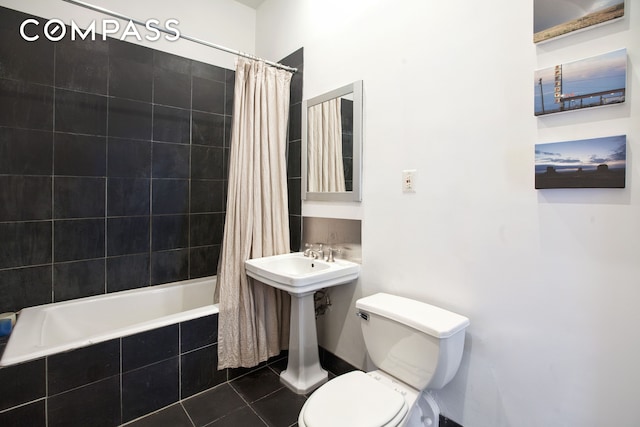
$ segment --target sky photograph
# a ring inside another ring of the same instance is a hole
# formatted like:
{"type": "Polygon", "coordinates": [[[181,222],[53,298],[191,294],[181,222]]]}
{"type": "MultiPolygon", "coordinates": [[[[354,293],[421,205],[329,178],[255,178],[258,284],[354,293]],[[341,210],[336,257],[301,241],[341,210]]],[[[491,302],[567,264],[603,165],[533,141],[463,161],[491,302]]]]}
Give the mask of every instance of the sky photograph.
{"type": "Polygon", "coordinates": [[[535,174],[546,172],[548,167],[553,167],[556,172],[577,172],[581,167],[584,172],[596,170],[599,165],[606,164],[609,169],[626,168],[626,135],[608,137],[541,144],[535,144],[535,174]]]}
{"type": "MultiPolygon", "coordinates": [[[[562,64],[562,93],[565,98],[592,94],[605,91],[612,91],[626,88],[626,80],[627,58],[626,49],[619,50],[573,62],[562,64]]],[[[547,114],[564,110],[583,108],[601,105],[609,103],[619,103],[624,101],[624,93],[617,93],[603,98],[599,96],[589,97],[565,103],[556,103],[554,98],[555,78],[555,66],[545,68],[534,72],[534,103],[535,115],[547,114]]]]}

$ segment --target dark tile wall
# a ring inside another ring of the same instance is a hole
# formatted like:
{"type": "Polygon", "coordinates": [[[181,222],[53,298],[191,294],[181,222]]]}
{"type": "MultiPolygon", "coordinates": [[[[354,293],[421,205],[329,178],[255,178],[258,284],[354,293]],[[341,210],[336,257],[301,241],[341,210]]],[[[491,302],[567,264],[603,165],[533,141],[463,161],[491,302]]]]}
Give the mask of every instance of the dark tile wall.
{"type": "Polygon", "coordinates": [[[341,99],[341,113],[342,135],[342,146],[343,168],[345,180],[345,185],[346,191],[353,191],[353,101],[345,99],[341,99]]]}
{"type": "Polygon", "coordinates": [[[232,111],[234,72],[117,40],[49,42],[44,36],[36,42],[25,42],[19,35],[19,24],[31,16],[0,7],[0,242],[0,312],[18,310],[23,307],[215,274],[223,230],[230,123],[232,111]]]}
{"type": "Polygon", "coordinates": [[[44,358],[0,369],[0,426],[53,427],[116,426],[157,410],[226,381],[231,377],[229,370],[217,371],[217,330],[218,314],[200,318],[58,354],[44,358]]]}
{"type": "MultiPolygon", "coordinates": [[[[224,222],[234,78],[232,71],[116,40],[88,42],[64,40],[55,44],[42,37],[36,42],[26,42],[19,36],[18,25],[31,16],[0,6],[0,216],[0,312],[36,305],[215,274],[224,222]]],[[[217,325],[197,325],[212,321],[206,318],[0,369],[0,425],[117,425],[241,375],[245,370],[217,370],[217,325]]],[[[301,213],[300,190],[300,129],[302,90],[302,48],[282,61],[299,68],[292,81],[289,133],[289,175],[291,246],[296,251],[300,244],[301,213]]]]}
{"type": "Polygon", "coordinates": [[[301,246],[302,215],[301,214],[301,147],[302,143],[301,132],[303,85],[303,48],[300,48],[279,62],[285,65],[299,69],[292,77],[291,84],[289,124],[288,145],[288,168],[287,172],[288,178],[289,220],[290,224],[290,246],[292,251],[299,251],[301,246]]]}

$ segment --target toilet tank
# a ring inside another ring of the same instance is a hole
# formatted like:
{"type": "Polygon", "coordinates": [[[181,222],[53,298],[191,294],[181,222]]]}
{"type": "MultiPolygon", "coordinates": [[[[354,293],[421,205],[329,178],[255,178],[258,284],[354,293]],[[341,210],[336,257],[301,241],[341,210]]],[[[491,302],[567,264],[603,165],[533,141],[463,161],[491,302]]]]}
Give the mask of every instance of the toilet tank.
{"type": "Polygon", "coordinates": [[[458,369],[463,353],[465,328],[470,324],[468,318],[432,305],[406,298],[384,293],[378,293],[356,301],[357,312],[360,317],[364,339],[370,358],[378,368],[419,390],[428,389],[440,389],[452,379],[458,369]]]}

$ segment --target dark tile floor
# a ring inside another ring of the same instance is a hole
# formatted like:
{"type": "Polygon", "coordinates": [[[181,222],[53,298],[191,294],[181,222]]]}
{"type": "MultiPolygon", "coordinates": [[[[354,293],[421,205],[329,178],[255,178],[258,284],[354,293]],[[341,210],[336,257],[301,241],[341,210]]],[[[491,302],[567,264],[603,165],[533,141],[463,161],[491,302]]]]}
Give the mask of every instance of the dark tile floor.
{"type": "Polygon", "coordinates": [[[308,396],[298,395],[291,391],[280,382],[279,374],[286,366],[286,359],[281,359],[227,382],[125,425],[129,427],[241,427],[283,427],[296,426],[299,412],[308,396]]]}
{"type": "MultiPolygon", "coordinates": [[[[213,388],[134,421],[123,426],[130,427],[211,427],[290,427],[297,426],[298,415],[308,396],[295,394],[280,382],[279,373],[286,368],[287,358],[282,358],[213,388]]],[[[321,349],[320,354],[323,365],[329,372],[329,380],[356,368],[333,356],[329,356],[321,349]]],[[[440,427],[462,427],[461,425],[440,414],[440,427]]]]}

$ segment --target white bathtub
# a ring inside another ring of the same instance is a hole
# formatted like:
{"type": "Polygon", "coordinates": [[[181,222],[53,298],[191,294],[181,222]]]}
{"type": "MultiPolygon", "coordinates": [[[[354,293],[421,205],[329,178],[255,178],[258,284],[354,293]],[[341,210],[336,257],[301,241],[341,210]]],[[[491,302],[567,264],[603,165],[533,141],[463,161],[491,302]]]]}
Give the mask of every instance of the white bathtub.
{"type": "Polygon", "coordinates": [[[125,291],[26,308],[22,310],[0,361],[0,366],[6,366],[128,335],[216,313],[219,309],[213,302],[216,277],[207,277],[125,291]]]}

